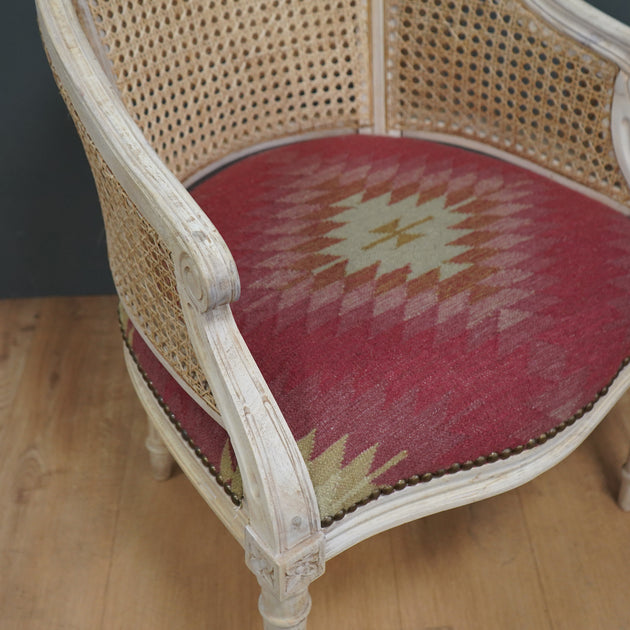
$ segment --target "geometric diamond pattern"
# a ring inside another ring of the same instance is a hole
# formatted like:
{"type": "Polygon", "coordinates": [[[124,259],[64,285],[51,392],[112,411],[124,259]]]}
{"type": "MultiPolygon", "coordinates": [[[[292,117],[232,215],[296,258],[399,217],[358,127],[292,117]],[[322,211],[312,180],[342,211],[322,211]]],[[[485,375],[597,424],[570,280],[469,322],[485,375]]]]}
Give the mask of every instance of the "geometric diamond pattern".
{"type": "MultiPolygon", "coordinates": [[[[521,168],[464,150],[423,141],[354,135],[298,143],[248,157],[197,185],[192,194],[223,235],[234,256],[242,281],[242,298],[231,307],[240,329],[300,445],[311,469],[323,519],[360,502],[356,493],[437,471],[522,445],[571,417],[610,382],[630,348],[630,221],[618,212],[521,168]],[[367,483],[354,475],[339,472],[353,465],[367,483]]],[[[219,455],[225,444],[225,436],[215,439],[219,455]]]]}

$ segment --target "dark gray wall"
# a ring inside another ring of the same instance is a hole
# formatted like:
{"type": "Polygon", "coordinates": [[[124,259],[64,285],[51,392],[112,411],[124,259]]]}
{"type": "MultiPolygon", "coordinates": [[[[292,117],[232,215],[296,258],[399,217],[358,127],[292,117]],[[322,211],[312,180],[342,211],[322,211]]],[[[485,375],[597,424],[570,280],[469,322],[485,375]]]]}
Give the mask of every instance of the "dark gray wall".
{"type": "MultiPolygon", "coordinates": [[[[0,66],[3,88],[0,92],[0,262],[0,297],[112,293],[113,287],[106,259],[104,232],[92,179],[73,125],[57,92],[43,53],[37,28],[33,0],[16,0],[5,3],[0,28],[0,66]]],[[[593,0],[592,4],[630,25],[630,0],[593,0]]]]}
{"type": "Polygon", "coordinates": [[[4,3],[0,25],[0,75],[3,84],[0,99],[0,297],[111,293],[114,289],[106,259],[104,230],[92,177],[72,122],[54,84],[40,41],[33,0],[19,0],[4,3]]]}

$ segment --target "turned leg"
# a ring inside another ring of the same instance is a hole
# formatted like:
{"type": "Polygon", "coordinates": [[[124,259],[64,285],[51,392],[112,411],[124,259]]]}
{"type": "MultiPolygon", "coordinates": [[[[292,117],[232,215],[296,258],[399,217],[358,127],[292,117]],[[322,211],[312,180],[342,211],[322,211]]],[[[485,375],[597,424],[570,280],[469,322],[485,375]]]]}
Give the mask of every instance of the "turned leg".
{"type": "MultiPolygon", "coordinates": [[[[246,564],[256,577],[261,588],[261,595],[259,599],[259,610],[263,618],[265,630],[306,630],[306,621],[311,608],[311,600],[308,590],[310,583],[324,573],[325,561],[324,539],[321,532],[316,532],[313,536],[281,554],[274,555],[261,545],[248,526],[245,537],[245,550],[246,564]]],[[[299,524],[300,518],[295,516],[293,522],[299,524]]]]}
{"type": "Polygon", "coordinates": [[[264,624],[264,630],[306,630],[306,620],[311,608],[311,599],[307,589],[287,599],[281,600],[270,590],[263,587],[259,601],[259,610],[263,618],[264,624]]]}
{"type": "Polygon", "coordinates": [[[171,475],[174,460],[155,428],[150,418],[148,422],[149,430],[145,443],[146,447],[149,452],[151,466],[153,475],[155,479],[160,481],[167,480],[171,475]]]}

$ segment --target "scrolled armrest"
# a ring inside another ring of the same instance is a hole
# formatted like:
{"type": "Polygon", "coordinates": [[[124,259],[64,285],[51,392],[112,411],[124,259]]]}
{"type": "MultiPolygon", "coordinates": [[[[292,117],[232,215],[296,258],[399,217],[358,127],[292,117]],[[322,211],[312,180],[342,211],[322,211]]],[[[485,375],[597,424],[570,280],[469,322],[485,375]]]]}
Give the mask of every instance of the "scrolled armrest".
{"type": "Polygon", "coordinates": [[[221,422],[220,415],[205,375],[200,366],[184,321],[182,302],[188,303],[201,313],[236,300],[240,292],[239,278],[233,258],[221,236],[181,184],[164,165],[143,136],[125,109],[116,90],[88,42],[69,0],[40,0],[37,4],[39,21],[47,54],[61,92],[74,120],[90,163],[101,202],[106,229],[109,260],[117,290],[126,311],[139,331],[168,369],[203,408],[221,422]]]}
{"type": "Polygon", "coordinates": [[[207,232],[195,231],[186,240],[185,244],[176,255],[175,269],[180,289],[188,298],[189,302],[198,312],[203,313],[209,310],[229,303],[238,299],[240,287],[238,283],[224,283],[222,278],[216,276],[216,269],[211,262],[211,257],[207,257],[207,250],[213,246],[212,242],[208,242],[207,232]]]}
{"type": "Polygon", "coordinates": [[[50,2],[39,1],[37,5],[43,40],[52,66],[83,140],[91,142],[124,194],[172,254],[175,264],[182,272],[177,275],[184,284],[184,292],[202,311],[237,300],[240,293],[239,278],[233,258],[221,236],[181,184],[162,162],[130,116],[87,39],[69,2],[50,2]]]}

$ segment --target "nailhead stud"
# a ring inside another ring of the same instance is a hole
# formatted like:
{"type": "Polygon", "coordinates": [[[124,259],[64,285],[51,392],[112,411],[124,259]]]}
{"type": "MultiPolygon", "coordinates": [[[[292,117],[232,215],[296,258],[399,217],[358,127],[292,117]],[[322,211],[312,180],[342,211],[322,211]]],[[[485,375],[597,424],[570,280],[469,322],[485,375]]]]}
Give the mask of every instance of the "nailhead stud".
{"type": "MultiPolygon", "coordinates": [[[[428,472],[421,475],[413,475],[407,479],[401,479],[392,486],[387,485],[375,490],[367,497],[363,498],[347,508],[343,508],[333,516],[324,517],[321,521],[322,527],[328,527],[335,521],[339,521],[348,513],[352,513],[358,508],[376,499],[382,494],[387,495],[410,486],[430,481],[434,478],[439,478],[448,473],[453,474],[462,470],[469,470],[475,466],[481,466],[487,463],[493,463],[501,459],[506,459],[515,454],[520,454],[523,450],[533,448],[537,445],[542,444],[573,424],[585,414],[593,409],[594,403],[609,392],[609,387],[622,370],[630,364],[630,356],[624,358],[611,383],[598,391],[593,401],[588,402],[585,406],[567,419],[535,438],[528,440],[526,444],[504,449],[498,453],[492,452],[486,456],[479,456],[474,461],[468,460],[462,464],[458,463],[451,464],[447,469],[442,468],[432,473],[428,472]]],[[[194,450],[195,454],[223,488],[236,506],[241,506],[242,500],[232,490],[231,486],[224,482],[223,478],[184,429],[149,378],[145,370],[140,365],[120,322],[124,340],[139,371],[156,400],[167,416],[169,420],[180,433],[182,438],[194,450]]]]}

